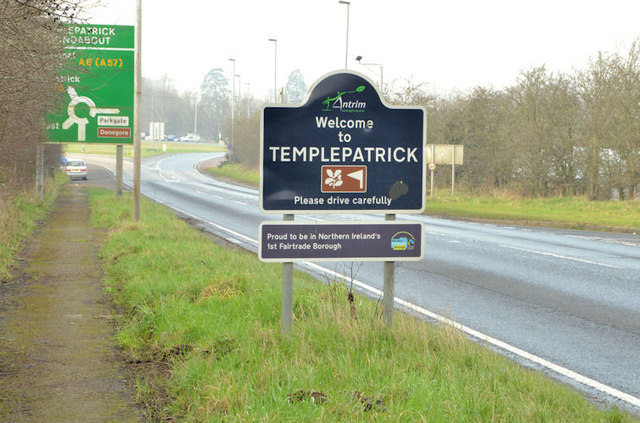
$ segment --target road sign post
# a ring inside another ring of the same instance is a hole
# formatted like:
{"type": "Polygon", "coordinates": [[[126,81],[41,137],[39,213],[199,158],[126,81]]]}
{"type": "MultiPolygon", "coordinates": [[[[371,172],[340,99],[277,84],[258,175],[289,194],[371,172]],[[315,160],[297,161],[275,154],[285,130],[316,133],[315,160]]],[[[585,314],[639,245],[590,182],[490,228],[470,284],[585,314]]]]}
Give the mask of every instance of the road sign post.
{"type": "MultiPolygon", "coordinates": [[[[282,262],[282,276],[281,299],[281,332],[286,334],[292,329],[293,315],[293,261],[282,262]]],[[[283,217],[283,221],[290,222],[294,220],[294,214],[285,214],[283,217]]]]}
{"type": "MultiPolygon", "coordinates": [[[[388,220],[394,220],[396,213],[421,213],[425,207],[426,168],[425,153],[426,129],[426,111],[422,108],[396,108],[385,105],[373,84],[365,77],[354,72],[340,71],[329,74],[314,84],[305,103],[300,106],[268,106],[263,109],[261,125],[260,176],[260,208],[262,212],[290,215],[297,213],[384,213],[388,220]]],[[[382,242],[369,250],[363,247],[362,239],[340,231],[337,224],[315,225],[315,234],[306,233],[308,226],[298,224],[277,228],[269,223],[261,226],[260,258],[265,261],[281,261],[288,264],[295,260],[325,260],[348,259],[385,261],[384,321],[391,326],[394,301],[393,292],[394,260],[420,259],[422,252],[422,226],[418,223],[409,231],[398,230],[397,238],[379,235],[391,227],[389,221],[384,224],[368,222],[367,232],[375,233],[382,242]],[[304,233],[310,238],[329,231],[342,242],[333,244],[357,253],[330,256],[319,242],[289,243],[273,242],[277,236],[290,238],[304,233]],[[420,247],[418,256],[397,251],[410,244],[413,251],[418,238],[420,247]],[[379,256],[378,251],[393,251],[389,256],[379,256]],[[403,232],[413,234],[409,238],[403,232]]],[[[284,332],[290,310],[285,310],[285,268],[283,264],[283,297],[282,324],[284,332]]],[[[347,227],[356,229],[359,225],[351,223],[347,227]]]]}

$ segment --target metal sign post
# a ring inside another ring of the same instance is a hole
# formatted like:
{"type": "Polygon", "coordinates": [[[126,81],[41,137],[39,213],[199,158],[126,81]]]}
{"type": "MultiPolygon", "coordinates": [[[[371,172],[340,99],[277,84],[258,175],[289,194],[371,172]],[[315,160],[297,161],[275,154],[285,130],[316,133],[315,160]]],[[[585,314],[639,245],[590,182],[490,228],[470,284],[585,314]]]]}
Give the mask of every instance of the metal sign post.
{"type": "MultiPolygon", "coordinates": [[[[383,321],[390,327],[392,326],[395,294],[394,295],[395,287],[395,261],[384,261],[383,280],[383,321]]],[[[385,214],[385,221],[395,221],[396,217],[395,214],[385,214]]]]}
{"type": "Polygon", "coordinates": [[[141,127],[140,123],[141,113],[140,109],[142,90],[141,54],[142,24],[142,0],[136,0],[136,12],[135,39],[135,75],[133,87],[135,91],[134,99],[133,122],[133,149],[134,153],[133,174],[133,218],[136,223],[140,220],[141,179],[141,127]]]}
{"type": "MultiPolygon", "coordinates": [[[[373,83],[361,74],[347,71],[337,71],[329,74],[314,84],[305,103],[299,106],[270,105],[263,108],[261,128],[260,210],[266,213],[282,213],[286,215],[297,213],[385,213],[389,221],[396,213],[420,213],[425,209],[426,163],[425,159],[426,113],[425,108],[389,107],[383,102],[373,83]]],[[[387,309],[384,320],[391,325],[394,301],[393,294],[394,260],[416,259],[400,249],[417,240],[403,234],[402,230],[383,237],[381,233],[390,228],[378,223],[367,222],[380,228],[368,231],[379,235],[377,250],[394,252],[381,259],[375,251],[370,258],[385,262],[385,302],[387,309]]],[[[263,239],[260,258],[266,261],[282,261],[286,264],[301,259],[309,260],[327,258],[327,244],[323,242],[275,242],[263,239]]],[[[344,234],[330,223],[328,228],[316,224],[316,229],[330,231],[344,242],[341,247],[357,250],[363,240],[355,234],[344,234]]],[[[290,328],[288,303],[289,285],[284,276],[289,277],[289,266],[283,265],[283,305],[282,320],[283,332],[290,328]]],[[[297,237],[305,231],[301,225],[298,229],[280,228],[280,236],[297,237]]],[[[422,227],[418,224],[418,239],[422,240],[422,227]]],[[[361,260],[369,257],[355,254],[361,260]]],[[[337,258],[350,257],[348,253],[337,258]]]]}
{"type": "MultiPolygon", "coordinates": [[[[292,327],[293,315],[293,262],[282,262],[282,277],[281,300],[281,329],[282,333],[289,333],[292,327]]],[[[283,217],[283,221],[294,221],[294,214],[285,214],[283,217]]]]}

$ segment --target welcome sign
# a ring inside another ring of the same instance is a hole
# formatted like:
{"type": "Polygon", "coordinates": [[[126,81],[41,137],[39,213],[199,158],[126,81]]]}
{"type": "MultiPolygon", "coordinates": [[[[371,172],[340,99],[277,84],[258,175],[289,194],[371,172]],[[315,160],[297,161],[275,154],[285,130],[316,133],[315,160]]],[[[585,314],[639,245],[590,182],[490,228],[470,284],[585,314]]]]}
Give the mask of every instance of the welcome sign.
{"type": "Polygon", "coordinates": [[[356,211],[372,213],[421,213],[425,206],[425,179],[426,111],[422,108],[398,108],[385,105],[373,84],[365,77],[354,72],[341,71],[327,75],[313,86],[305,103],[300,106],[268,106],[263,109],[261,135],[260,209],[268,213],[332,213],[338,211],[356,211]]]}

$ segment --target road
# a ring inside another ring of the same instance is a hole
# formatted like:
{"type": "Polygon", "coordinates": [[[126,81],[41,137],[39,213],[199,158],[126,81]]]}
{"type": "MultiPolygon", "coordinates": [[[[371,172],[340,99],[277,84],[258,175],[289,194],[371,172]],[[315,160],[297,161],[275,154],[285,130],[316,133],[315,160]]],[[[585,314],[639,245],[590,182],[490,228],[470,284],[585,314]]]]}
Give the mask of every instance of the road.
{"type": "MultiPolygon", "coordinates": [[[[640,415],[640,235],[506,226],[465,222],[411,215],[397,215],[398,219],[417,220],[425,223],[425,257],[422,261],[397,263],[395,293],[398,303],[441,321],[453,320],[471,335],[489,342],[494,348],[524,364],[540,370],[581,390],[595,402],[614,403],[640,415]]],[[[203,227],[253,251],[257,250],[258,223],[265,220],[281,220],[282,215],[266,215],[259,212],[257,190],[220,182],[199,173],[194,164],[213,155],[185,154],[144,159],[142,167],[142,192],[146,196],[171,207],[183,215],[199,221],[203,227]]],[[[326,263],[304,265],[321,278],[335,277],[335,273],[355,271],[356,284],[371,296],[379,296],[382,288],[382,263],[326,263]]],[[[383,220],[383,215],[296,215],[297,221],[342,220],[383,220]]],[[[87,158],[88,162],[114,166],[102,160],[87,158]]],[[[124,179],[130,183],[132,175],[125,165],[124,179]]]]}

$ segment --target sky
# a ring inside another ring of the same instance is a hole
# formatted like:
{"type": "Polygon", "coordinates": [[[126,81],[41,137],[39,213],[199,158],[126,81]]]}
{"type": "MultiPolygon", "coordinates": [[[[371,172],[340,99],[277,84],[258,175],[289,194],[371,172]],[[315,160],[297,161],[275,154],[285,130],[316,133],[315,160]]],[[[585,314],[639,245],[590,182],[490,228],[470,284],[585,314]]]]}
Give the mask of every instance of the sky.
{"type": "MultiPolygon", "coordinates": [[[[382,69],[384,84],[403,85],[408,79],[414,84],[422,84],[427,91],[444,95],[467,91],[477,86],[499,89],[514,85],[521,72],[543,65],[551,72],[573,73],[585,69],[598,52],[626,54],[634,40],[640,38],[640,1],[634,0],[415,0],[351,0],[348,6],[336,0],[142,0],[142,75],[154,79],[166,73],[174,79],[179,90],[198,90],[206,74],[213,68],[221,68],[229,80],[233,72],[234,58],[236,79],[243,95],[249,92],[257,98],[264,98],[273,91],[275,74],[277,90],[285,86],[290,73],[299,68],[308,86],[335,70],[347,68],[361,73],[378,83],[382,69]],[[349,16],[347,50],[347,11],[349,16]]],[[[100,0],[100,5],[87,10],[88,23],[134,25],[136,0],[100,0]]]]}

